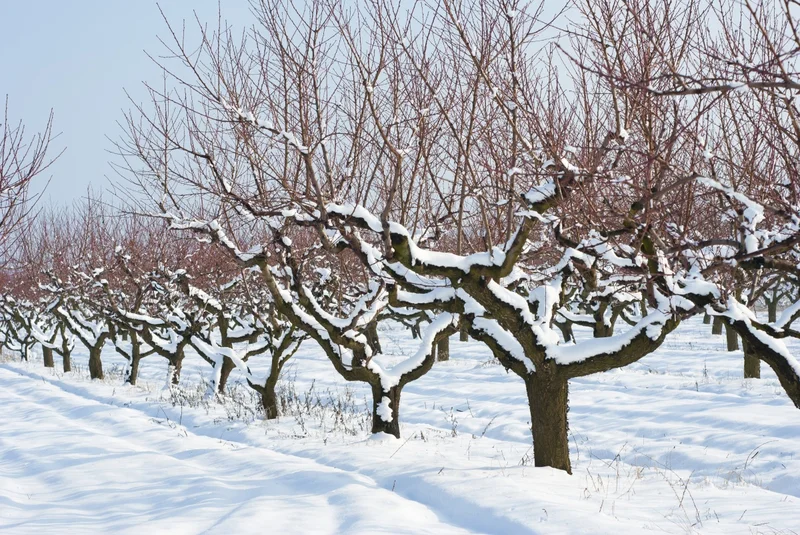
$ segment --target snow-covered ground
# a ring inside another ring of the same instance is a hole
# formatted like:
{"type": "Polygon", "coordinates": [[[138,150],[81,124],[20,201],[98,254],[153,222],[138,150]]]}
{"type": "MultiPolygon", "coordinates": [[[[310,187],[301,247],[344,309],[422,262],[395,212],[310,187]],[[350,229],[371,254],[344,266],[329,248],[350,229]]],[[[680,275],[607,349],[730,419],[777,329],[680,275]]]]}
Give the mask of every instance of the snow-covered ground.
{"type": "MultiPolygon", "coordinates": [[[[313,343],[306,343],[285,374],[283,394],[291,414],[271,423],[254,416],[255,398],[240,384],[226,403],[204,401],[201,382],[211,371],[200,358],[188,356],[183,376],[186,390],[175,396],[164,390],[165,361],[154,356],[143,361],[141,386],[122,386],[117,373],[102,382],[90,382],[81,369],[68,375],[44,369],[39,361],[24,363],[6,358],[0,367],[0,533],[449,533],[800,533],[800,417],[766,366],[761,380],[741,379],[742,352],[724,352],[724,340],[697,319],[685,324],[658,352],[625,369],[572,381],[570,396],[570,435],[574,476],[532,466],[528,412],[522,382],[493,362],[481,344],[451,341],[451,362],[437,364],[429,374],[405,388],[401,405],[402,439],[370,439],[366,388],[341,381],[313,343]]],[[[404,331],[382,331],[384,350],[400,355],[413,351],[414,343],[404,331]]],[[[107,371],[121,363],[109,346],[104,359],[107,371]]],[[[265,374],[264,364],[254,359],[251,368],[265,374]]],[[[73,361],[85,367],[86,356],[78,353],[73,361]]]]}

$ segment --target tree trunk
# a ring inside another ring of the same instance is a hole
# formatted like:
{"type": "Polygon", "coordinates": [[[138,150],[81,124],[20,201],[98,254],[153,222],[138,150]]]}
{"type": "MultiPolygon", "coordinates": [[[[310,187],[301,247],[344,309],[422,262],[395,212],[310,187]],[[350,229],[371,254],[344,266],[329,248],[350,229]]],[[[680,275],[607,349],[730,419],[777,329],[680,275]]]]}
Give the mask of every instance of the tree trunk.
{"type": "Polygon", "coordinates": [[[560,329],[565,342],[575,341],[572,322],[566,320],[563,322],[554,322],[556,326],[560,329]]]}
{"type": "Polygon", "coordinates": [[[715,335],[721,335],[722,333],[722,329],[723,325],[722,318],[718,316],[715,316],[713,320],[712,329],[712,334],[715,335]]]}
{"type": "Polygon", "coordinates": [[[469,341],[469,337],[468,328],[467,322],[462,322],[460,332],[459,341],[462,342],[467,342],[469,341]]]}
{"type": "Polygon", "coordinates": [[[45,346],[43,346],[42,349],[43,358],[44,362],[44,366],[48,368],[54,368],[54,362],[53,349],[45,346]]]}
{"type": "Polygon", "coordinates": [[[172,368],[173,368],[171,376],[171,384],[177,386],[180,382],[180,378],[182,367],[182,362],[184,358],[184,352],[183,348],[180,348],[171,361],[172,368]]]}
{"type": "Polygon", "coordinates": [[[71,351],[69,342],[66,337],[62,330],[61,354],[62,358],[63,372],[71,372],[71,351]]]}
{"type": "Polygon", "coordinates": [[[373,399],[373,418],[372,433],[374,434],[382,432],[400,438],[399,413],[399,404],[401,387],[397,386],[393,387],[387,392],[383,390],[379,382],[372,385],[373,399]],[[383,403],[385,398],[388,403],[383,403]]]}
{"type": "Polygon", "coordinates": [[[726,323],[725,326],[726,335],[727,351],[736,351],[739,349],[738,338],[736,331],[732,328],[726,323]]]}
{"type": "Polygon", "coordinates": [[[707,325],[711,323],[711,317],[710,315],[706,313],[703,318],[703,324],[705,324],[707,325]]]}
{"type": "Polygon", "coordinates": [[[525,381],[531,417],[531,425],[534,447],[534,464],[538,467],[551,467],[571,473],[571,465],[569,455],[568,428],[567,414],[568,410],[568,380],[558,377],[548,370],[543,370],[529,376],[525,381]]]}
{"type": "Polygon", "coordinates": [[[768,315],[768,319],[769,323],[773,323],[777,321],[777,317],[778,299],[773,300],[767,300],[768,315]]]}
{"type": "Polygon", "coordinates": [[[777,376],[780,383],[787,395],[795,406],[800,410],[800,373],[796,368],[795,364],[786,357],[782,352],[778,351],[768,342],[753,334],[748,326],[742,320],[734,323],[742,335],[752,347],[753,353],[758,354],[761,359],[770,366],[777,376]]]}
{"type": "Polygon", "coordinates": [[[412,338],[416,339],[420,338],[421,334],[420,329],[418,324],[416,324],[411,326],[411,330],[412,338]]]}
{"type": "Polygon", "coordinates": [[[135,386],[137,381],[139,368],[140,358],[139,351],[135,351],[133,355],[132,355],[130,367],[128,371],[128,374],[125,380],[126,383],[135,386]]]}
{"type": "Polygon", "coordinates": [[[217,392],[224,395],[227,382],[231,372],[235,366],[234,362],[230,359],[224,356],[223,360],[219,378],[219,383],[217,386],[217,392]]]}
{"type": "Polygon", "coordinates": [[[450,357],[449,337],[445,336],[438,341],[437,346],[437,361],[448,361],[450,357]]]}
{"type": "Polygon", "coordinates": [[[614,336],[613,335],[614,328],[613,325],[606,325],[605,322],[595,322],[593,330],[593,336],[596,338],[602,338],[614,336]]]}
{"type": "Polygon", "coordinates": [[[265,413],[265,419],[270,420],[276,419],[279,415],[278,408],[278,402],[276,393],[277,377],[273,378],[271,374],[266,380],[263,389],[261,392],[261,399],[262,407],[265,413]]]}
{"type": "Polygon", "coordinates": [[[141,357],[141,344],[137,334],[135,331],[130,333],[127,330],[123,332],[123,337],[128,336],[130,337],[131,347],[131,361],[127,376],[124,382],[131,385],[135,385],[138,378],[139,364],[141,357]]]}
{"type": "Polygon", "coordinates": [[[760,359],[757,354],[747,342],[742,338],[742,344],[744,352],[744,378],[760,378],[760,359]]]}
{"type": "Polygon", "coordinates": [[[89,357],[89,370],[91,379],[104,379],[104,376],[101,358],[102,347],[97,347],[95,348],[90,348],[89,357]]]}

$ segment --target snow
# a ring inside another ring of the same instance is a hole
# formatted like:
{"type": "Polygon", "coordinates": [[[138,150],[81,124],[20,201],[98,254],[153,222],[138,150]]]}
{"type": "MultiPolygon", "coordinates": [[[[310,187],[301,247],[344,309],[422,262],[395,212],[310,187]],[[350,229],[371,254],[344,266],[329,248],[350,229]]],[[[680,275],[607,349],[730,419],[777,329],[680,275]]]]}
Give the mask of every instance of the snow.
{"type": "Polygon", "coordinates": [[[220,302],[201,289],[189,284],[189,295],[198,299],[208,306],[217,311],[223,310],[224,308],[220,302]]]}
{"type": "Polygon", "coordinates": [[[743,194],[712,179],[707,177],[698,177],[697,181],[706,186],[721,191],[730,198],[734,199],[745,206],[742,215],[743,219],[744,243],[746,253],[752,253],[759,249],[759,233],[756,228],[764,219],[764,207],[743,194]]]}
{"type": "Polygon", "coordinates": [[[794,319],[800,312],[800,300],[794,302],[788,307],[783,311],[781,315],[773,326],[777,329],[783,329],[791,325],[794,319]]]}
{"type": "MultiPolygon", "coordinates": [[[[493,361],[482,343],[451,340],[451,361],[436,364],[428,375],[404,387],[400,410],[402,440],[369,438],[368,427],[352,435],[334,426],[335,412],[322,424],[288,415],[271,422],[230,416],[236,406],[232,400],[195,407],[183,406],[159,393],[167,368],[165,359],[150,356],[142,361],[140,386],[122,386],[113,369],[124,362],[108,345],[103,358],[110,379],[90,382],[79,372],[64,374],[43,369],[41,362],[0,361],[0,402],[4,417],[0,432],[0,532],[5,533],[323,533],[487,533],[508,534],[559,533],[700,533],[719,534],[792,533],[800,523],[800,427],[797,412],[765,365],[760,380],[742,380],[742,352],[725,352],[724,337],[713,337],[697,317],[684,324],[657,352],[626,368],[573,380],[570,384],[570,451],[574,475],[531,466],[529,411],[522,381],[493,361]]],[[[360,403],[362,412],[344,416],[355,423],[371,401],[369,386],[342,381],[313,342],[303,344],[281,381],[299,392],[314,392],[360,403]]],[[[404,360],[419,347],[404,330],[379,331],[389,359],[404,360]]],[[[181,377],[188,392],[210,373],[210,366],[188,351],[181,377]]],[[[256,357],[247,362],[257,374],[266,375],[269,360],[256,357]]],[[[86,366],[84,351],[74,357],[76,369],[86,366]]],[[[588,330],[575,328],[579,340],[587,340],[588,330]]],[[[797,355],[800,344],[791,340],[788,348],[797,355]]],[[[230,383],[241,381],[241,372],[234,370],[230,383]]]]}
{"type": "Polygon", "coordinates": [[[377,408],[377,415],[385,422],[390,423],[392,420],[393,412],[390,405],[391,401],[389,397],[384,396],[381,401],[377,408]]]}
{"type": "Polygon", "coordinates": [[[535,366],[531,360],[525,356],[524,350],[516,338],[506,330],[501,327],[496,320],[480,317],[476,317],[473,322],[473,327],[484,332],[494,339],[500,346],[504,350],[513,358],[521,362],[525,365],[528,372],[535,372],[535,366]]]}
{"type": "Polygon", "coordinates": [[[606,354],[613,354],[621,351],[643,332],[650,338],[654,340],[658,338],[662,332],[663,325],[667,318],[661,311],[654,311],[640,321],[633,327],[627,329],[623,332],[610,337],[593,339],[582,343],[575,344],[551,345],[547,348],[547,356],[555,361],[560,365],[567,365],[586,361],[594,357],[606,354]]]}
{"type": "Polygon", "coordinates": [[[382,516],[400,533],[467,533],[438,520],[428,508],[382,488],[371,479],[299,457],[213,437],[198,436],[176,421],[152,418],[141,411],[86,397],[63,384],[41,384],[10,369],[0,369],[1,401],[14,414],[0,429],[0,514],[0,531],[7,533],[264,533],[265,525],[270,533],[374,533],[382,516]]]}
{"type": "Polygon", "coordinates": [[[524,198],[531,204],[535,204],[543,201],[548,198],[553,197],[556,193],[556,185],[552,182],[548,182],[534,187],[531,190],[524,194],[524,198]]]}

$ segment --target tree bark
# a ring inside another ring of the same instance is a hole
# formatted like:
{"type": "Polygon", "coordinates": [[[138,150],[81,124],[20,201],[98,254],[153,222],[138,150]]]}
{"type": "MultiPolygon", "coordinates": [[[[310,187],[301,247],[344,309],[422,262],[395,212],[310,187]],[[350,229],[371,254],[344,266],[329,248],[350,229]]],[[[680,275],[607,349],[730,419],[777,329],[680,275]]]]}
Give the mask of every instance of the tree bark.
{"type": "Polygon", "coordinates": [[[462,342],[467,342],[469,341],[469,337],[468,326],[466,322],[462,322],[462,325],[460,330],[459,341],[462,342]]]}
{"type": "Polygon", "coordinates": [[[712,334],[715,335],[721,335],[723,326],[722,318],[718,316],[715,316],[713,320],[712,330],[712,334]]]}
{"type": "Polygon", "coordinates": [[[128,371],[128,375],[125,381],[128,384],[135,386],[138,378],[139,364],[141,358],[137,350],[132,356],[130,367],[128,371]]]}
{"type": "Polygon", "coordinates": [[[265,413],[265,419],[270,420],[276,419],[279,415],[278,406],[278,402],[276,393],[277,377],[273,378],[271,374],[266,380],[262,391],[261,392],[261,399],[262,407],[265,413]]]}
{"type": "Polygon", "coordinates": [[[102,347],[98,347],[94,348],[90,348],[89,355],[89,370],[91,379],[104,379],[104,375],[103,370],[101,357],[102,347]]]}
{"type": "Polygon", "coordinates": [[[572,322],[567,320],[563,322],[554,322],[556,326],[560,329],[565,342],[575,341],[572,322]]]}
{"type": "Polygon", "coordinates": [[[568,380],[558,376],[549,370],[541,370],[529,376],[525,381],[529,404],[534,448],[534,464],[538,467],[551,467],[565,471],[571,475],[571,465],[569,456],[568,427],[567,415],[568,409],[568,380]]]}
{"type": "Polygon", "coordinates": [[[596,338],[602,338],[614,336],[613,335],[614,328],[613,325],[607,325],[601,321],[599,322],[595,322],[593,330],[593,336],[596,338]]]}
{"type": "Polygon", "coordinates": [[[367,341],[374,354],[375,353],[382,353],[382,350],[379,337],[377,328],[378,322],[373,320],[372,322],[368,323],[366,327],[366,333],[367,341]]]}
{"type": "Polygon", "coordinates": [[[171,384],[177,386],[180,382],[180,378],[182,367],[182,362],[184,358],[184,348],[179,348],[177,352],[174,356],[171,362],[173,369],[171,377],[171,384]]]}
{"type": "Polygon", "coordinates": [[[48,368],[54,368],[54,362],[53,349],[48,347],[43,346],[42,349],[43,358],[44,362],[44,366],[48,368]]]}
{"type": "Polygon", "coordinates": [[[219,394],[224,394],[227,383],[231,372],[235,366],[234,362],[230,359],[226,357],[223,358],[222,367],[220,373],[219,383],[217,386],[217,390],[219,394]]]}
{"type": "Polygon", "coordinates": [[[400,438],[399,413],[399,406],[401,387],[397,386],[391,388],[388,392],[384,391],[380,383],[372,384],[373,400],[373,418],[372,433],[374,434],[382,432],[400,438]],[[388,404],[391,414],[386,414],[381,409],[384,398],[388,398],[388,404]]]}
{"type": "Polygon", "coordinates": [[[725,325],[726,337],[727,351],[736,351],[739,349],[738,338],[737,332],[726,323],[725,325]]]}
{"type": "Polygon", "coordinates": [[[138,335],[135,331],[129,333],[126,331],[122,334],[129,335],[131,342],[132,353],[131,356],[131,364],[128,379],[129,384],[136,385],[138,378],[139,366],[141,358],[141,344],[138,335]]]}
{"type": "Polygon", "coordinates": [[[415,340],[422,336],[419,329],[419,323],[415,323],[415,324],[411,326],[411,337],[415,340]]]}
{"type": "Polygon", "coordinates": [[[71,372],[71,351],[69,342],[67,339],[64,331],[62,331],[61,354],[62,358],[63,372],[71,372]]]}
{"type": "Polygon", "coordinates": [[[768,315],[768,319],[769,323],[773,323],[777,321],[777,317],[778,299],[773,300],[767,300],[768,315]]]}
{"type": "Polygon", "coordinates": [[[742,344],[744,352],[744,378],[760,378],[760,359],[750,344],[749,345],[745,339],[742,339],[742,344]]]}
{"type": "Polygon", "coordinates": [[[710,315],[706,313],[703,318],[703,324],[705,324],[707,325],[711,323],[711,317],[710,315]]]}
{"type": "Polygon", "coordinates": [[[449,337],[444,335],[437,343],[437,361],[448,361],[450,357],[449,337]]]}

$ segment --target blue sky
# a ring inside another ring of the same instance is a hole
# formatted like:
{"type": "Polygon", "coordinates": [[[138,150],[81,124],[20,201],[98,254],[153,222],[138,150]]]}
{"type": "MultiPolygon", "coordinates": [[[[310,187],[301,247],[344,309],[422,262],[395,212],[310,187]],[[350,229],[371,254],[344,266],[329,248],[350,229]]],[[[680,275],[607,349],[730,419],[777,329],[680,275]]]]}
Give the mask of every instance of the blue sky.
{"type": "MultiPolygon", "coordinates": [[[[157,37],[166,35],[166,28],[155,0],[0,0],[0,98],[8,95],[11,118],[23,120],[30,133],[43,128],[51,107],[55,115],[54,131],[60,134],[51,145],[53,154],[66,147],[65,153],[33,187],[41,190],[48,178],[52,178],[45,194],[45,202],[68,203],[85,194],[87,186],[106,191],[115,175],[108,162],[112,159],[113,139],[119,138],[121,131],[117,123],[130,105],[125,94],[126,89],[135,99],[145,97],[141,81],[157,82],[160,78],[159,70],[145,54],[145,50],[156,55],[164,50],[157,37]]],[[[218,0],[162,0],[161,5],[170,22],[178,25],[185,19],[192,23],[195,10],[201,20],[214,24],[217,18],[218,0]]],[[[248,0],[220,0],[223,16],[235,26],[243,27],[251,23],[248,0]]]]}

